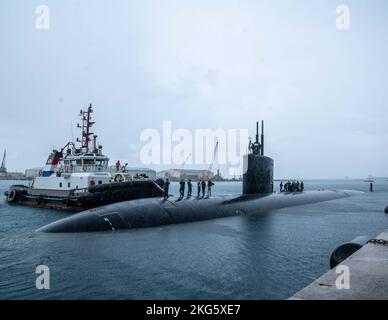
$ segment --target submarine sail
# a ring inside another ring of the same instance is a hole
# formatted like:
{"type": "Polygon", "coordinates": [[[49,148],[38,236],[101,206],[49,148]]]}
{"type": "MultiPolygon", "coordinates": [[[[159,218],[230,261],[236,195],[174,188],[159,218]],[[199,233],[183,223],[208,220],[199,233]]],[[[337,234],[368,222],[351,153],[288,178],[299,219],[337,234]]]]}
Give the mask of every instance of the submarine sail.
{"type": "Polygon", "coordinates": [[[274,163],[273,159],[264,155],[264,121],[262,121],[261,142],[259,142],[259,121],[256,125],[256,139],[254,144],[250,142],[248,154],[244,155],[243,160],[243,195],[268,194],[272,194],[274,189],[273,182],[274,163]]]}

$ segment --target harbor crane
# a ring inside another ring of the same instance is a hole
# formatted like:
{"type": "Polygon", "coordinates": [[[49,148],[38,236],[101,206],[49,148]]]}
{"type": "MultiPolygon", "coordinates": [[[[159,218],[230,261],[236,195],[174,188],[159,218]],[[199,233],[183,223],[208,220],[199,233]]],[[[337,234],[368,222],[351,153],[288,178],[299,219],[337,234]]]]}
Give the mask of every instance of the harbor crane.
{"type": "Polygon", "coordinates": [[[186,158],[182,164],[180,168],[181,171],[185,166],[187,162],[190,158],[192,156],[191,152],[186,158]]]}
{"type": "Polygon", "coordinates": [[[5,173],[7,172],[5,164],[6,160],[6,150],[4,150],[3,158],[2,161],[0,169],[0,173],[5,173]]]}
{"type": "Polygon", "coordinates": [[[219,141],[216,141],[216,142],[213,153],[213,157],[208,169],[209,172],[213,171],[212,170],[217,156],[219,144],[219,141]]]}

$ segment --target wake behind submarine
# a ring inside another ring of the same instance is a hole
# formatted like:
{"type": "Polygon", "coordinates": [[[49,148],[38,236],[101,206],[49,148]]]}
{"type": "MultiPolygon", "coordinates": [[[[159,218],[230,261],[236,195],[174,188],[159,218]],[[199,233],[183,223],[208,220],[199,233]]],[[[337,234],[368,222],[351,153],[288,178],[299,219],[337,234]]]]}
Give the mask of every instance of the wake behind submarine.
{"type": "Polygon", "coordinates": [[[270,210],[314,203],[338,199],[360,194],[362,192],[345,190],[309,191],[301,193],[289,193],[273,194],[273,180],[274,160],[264,155],[264,124],[262,120],[261,136],[259,142],[259,122],[256,128],[256,141],[251,145],[249,153],[244,155],[243,162],[244,173],[243,178],[243,194],[238,196],[214,196],[206,198],[172,199],[167,200],[154,198],[134,200],[117,203],[85,211],[70,217],[54,222],[39,229],[38,232],[57,233],[68,233],[114,231],[126,229],[154,227],[166,225],[194,222],[233,216],[252,214],[270,210]]]}

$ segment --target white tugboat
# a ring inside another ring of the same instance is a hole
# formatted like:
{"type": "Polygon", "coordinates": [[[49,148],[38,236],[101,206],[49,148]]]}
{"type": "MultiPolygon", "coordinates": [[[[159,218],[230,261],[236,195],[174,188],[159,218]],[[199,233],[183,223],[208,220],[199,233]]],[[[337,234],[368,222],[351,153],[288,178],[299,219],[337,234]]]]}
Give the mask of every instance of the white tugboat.
{"type": "Polygon", "coordinates": [[[159,197],[163,195],[163,181],[155,182],[143,176],[138,180],[122,173],[111,173],[109,166],[109,158],[103,154],[101,145],[97,145],[97,136],[90,131],[94,123],[91,116],[93,110],[91,104],[86,111],[81,110],[82,124],[82,139],[76,141],[81,143],[81,147],[77,149],[75,144],[70,142],[59,151],[55,150],[50,154],[45,166],[34,179],[30,186],[17,185],[11,186],[6,193],[8,203],[22,204],[37,207],[43,207],[79,211],[111,203],[135,199],[153,197],[159,197]]]}

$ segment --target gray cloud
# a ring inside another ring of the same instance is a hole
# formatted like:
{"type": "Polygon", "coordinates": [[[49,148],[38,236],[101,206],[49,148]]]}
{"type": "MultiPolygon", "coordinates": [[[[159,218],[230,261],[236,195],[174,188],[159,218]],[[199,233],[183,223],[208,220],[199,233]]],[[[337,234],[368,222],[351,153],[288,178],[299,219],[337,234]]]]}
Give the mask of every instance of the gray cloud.
{"type": "Polygon", "coordinates": [[[175,128],[254,128],[254,120],[264,118],[267,122],[267,152],[276,159],[276,176],[314,177],[318,178],[378,176],[386,175],[387,141],[386,118],[387,84],[387,5],[385,1],[365,2],[349,1],[353,24],[349,31],[338,31],[335,27],[335,9],[337,1],[310,2],[306,0],[288,1],[168,1],[72,1],[44,1],[51,9],[51,30],[37,31],[34,26],[36,1],[6,0],[0,3],[0,37],[2,44],[0,55],[0,150],[8,148],[8,169],[20,169],[41,165],[45,160],[51,148],[63,146],[71,136],[71,123],[76,124],[78,110],[92,101],[95,107],[96,129],[107,153],[114,159],[123,159],[135,166],[140,165],[138,156],[140,131],[146,128],[161,128],[162,120],[171,120],[175,128]]]}

